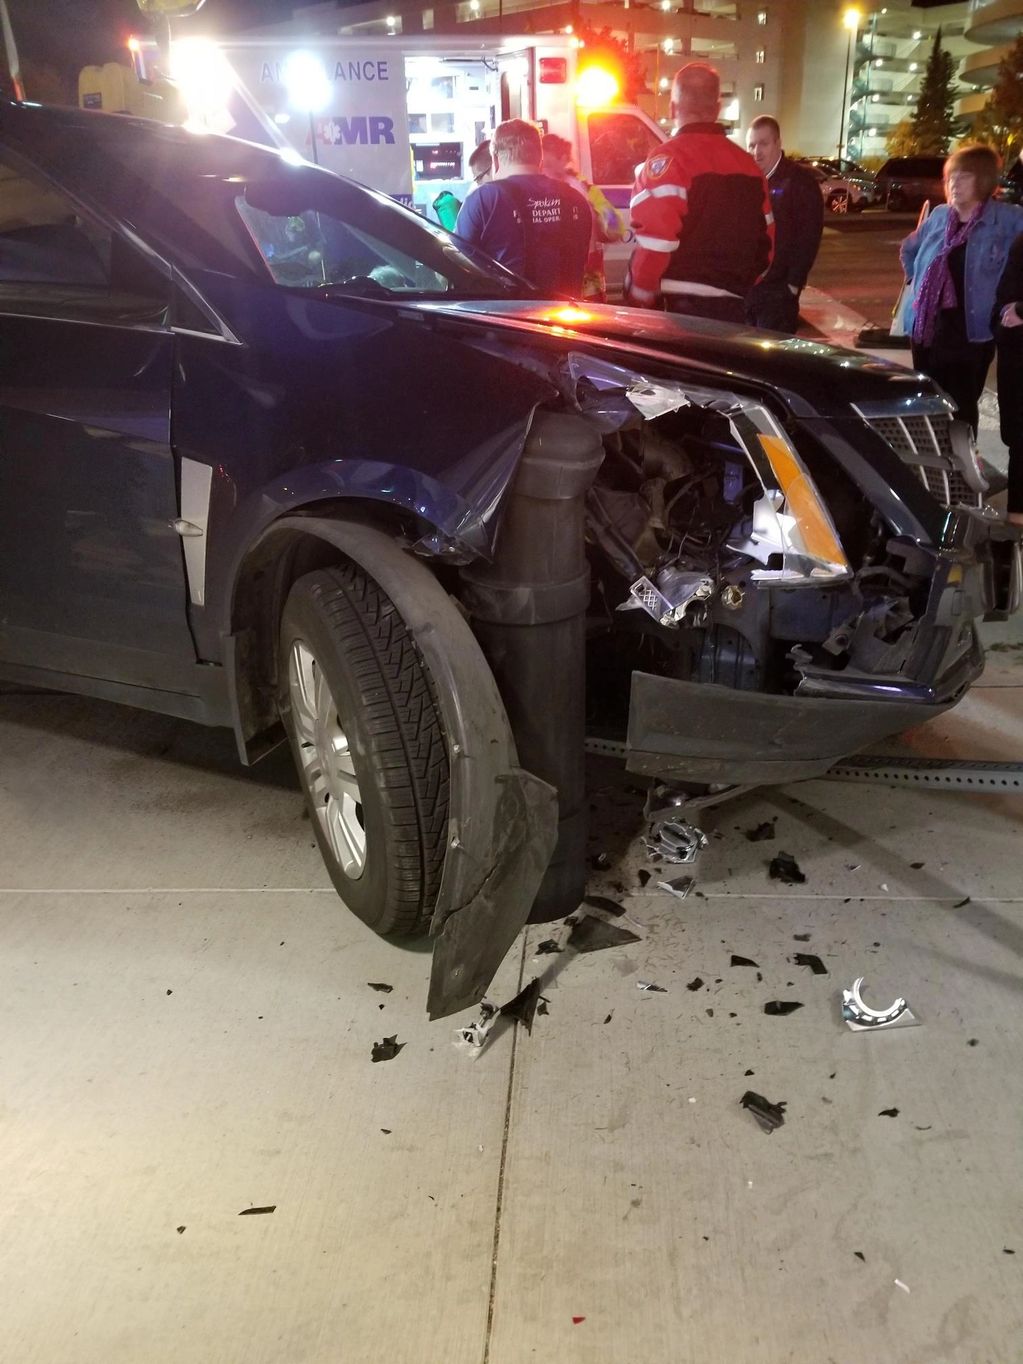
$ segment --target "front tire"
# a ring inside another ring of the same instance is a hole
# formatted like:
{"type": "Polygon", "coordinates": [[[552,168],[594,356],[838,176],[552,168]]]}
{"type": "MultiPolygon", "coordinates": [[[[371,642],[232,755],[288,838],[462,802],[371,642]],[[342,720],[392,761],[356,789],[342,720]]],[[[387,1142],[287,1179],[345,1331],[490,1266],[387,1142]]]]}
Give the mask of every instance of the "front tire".
{"type": "Polygon", "coordinates": [[[448,755],[426,667],[393,602],[361,568],[352,563],[307,574],[294,583],[283,611],[280,634],[279,709],[288,733],[321,854],[340,897],[356,915],[381,935],[417,934],[428,927],[437,898],[446,849],[448,809],[448,755]]]}

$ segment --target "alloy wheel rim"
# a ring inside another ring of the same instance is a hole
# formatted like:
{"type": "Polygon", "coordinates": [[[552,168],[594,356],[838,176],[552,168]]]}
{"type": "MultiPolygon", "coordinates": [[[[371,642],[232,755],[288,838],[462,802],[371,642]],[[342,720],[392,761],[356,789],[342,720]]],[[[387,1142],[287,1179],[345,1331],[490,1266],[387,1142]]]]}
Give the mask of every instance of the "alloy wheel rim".
{"type": "Polygon", "coordinates": [[[288,675],[291,708],[300,762],[313,808],[323,836],[346,876],[355,881],[363,874],[366,861],[366,840],[361,793],[348,740],[326,677],[315,655],[307,643],[296,639],[289,654],[288,675]]]}

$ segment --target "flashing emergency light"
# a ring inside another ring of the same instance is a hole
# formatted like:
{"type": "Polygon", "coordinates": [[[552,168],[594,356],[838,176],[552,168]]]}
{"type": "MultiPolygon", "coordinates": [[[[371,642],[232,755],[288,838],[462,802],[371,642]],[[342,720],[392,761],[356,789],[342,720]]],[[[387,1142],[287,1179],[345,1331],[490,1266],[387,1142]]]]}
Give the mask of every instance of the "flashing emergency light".
{"type": "Polygon", "coordinates": [[[283,66],[282,77],[291,104],[295,108],[311,114],[324,111],[330,103],[332,95],[331,86],[322,62],[311,52],[297,51],[289,55],[283,66]]]}
{"type": "Polygon", "coordinates": [[[130,53],[137,54],[141,51],[142,45],[138,37],[133,35],[128,38],[127,43],[127,47],[130,53]]]}
{"type": "Polygon", "coordinates": [[[185,38],[172,45],[170,56],[170,75],[181,94],[188,116],[184,126],[192,131],[227,133],[234,126],[229,107],[234,86],[233,75],[229,64],[214,42],[201,38],[185,38]]]}
{"type": "Polygon", "coordinates": [[[617,76],[612,72],[600,66],[590,65],[578,73],[576,85],[576,102],[582,106],[593,108],[611,103],[619,94],[620,84],[617,76]]]}

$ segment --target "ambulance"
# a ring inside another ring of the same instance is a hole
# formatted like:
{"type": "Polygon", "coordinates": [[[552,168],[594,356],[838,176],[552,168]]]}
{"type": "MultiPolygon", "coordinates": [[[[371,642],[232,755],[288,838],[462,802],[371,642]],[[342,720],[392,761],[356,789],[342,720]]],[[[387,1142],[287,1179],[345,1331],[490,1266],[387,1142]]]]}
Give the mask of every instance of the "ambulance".
{"type": "MultiPolygon", "coordinates": [[[[474,189],[468,160],[476,145],[488,139],[499,122],[520,116],[571,141],[580,178],[599,187],[628,223],[628,205],[636,169],[666,137],[664,131],[639,107],[617,101],[618,79],[567,35],[491,36],[422,35],[369,38],[288,36],[212,39],[191,36],[173,40],[163,53],[152,40],[131,39],[132,90],[125,90],[125,68],[89,67],[80,74],[79,100],[83,107],[112,108],[118,100],[149,101],[145,111],[155,117],[162,98],[164,117],[197,129],[268,142],[385,193],[433,221],[474,189]]],[[[631,249],[631,232],[606,250],[608,286],[620,285],[631,249]]]]}

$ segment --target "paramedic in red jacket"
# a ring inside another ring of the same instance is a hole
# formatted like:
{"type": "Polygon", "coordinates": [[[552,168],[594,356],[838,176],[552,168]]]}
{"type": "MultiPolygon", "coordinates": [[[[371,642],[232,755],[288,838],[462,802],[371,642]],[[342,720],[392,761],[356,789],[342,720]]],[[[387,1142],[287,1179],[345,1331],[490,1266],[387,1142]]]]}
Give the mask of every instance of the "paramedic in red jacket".
{"type": "Polygon", "coordinates": [[[624,297],[629,304],[740,324],[745,322],[745,298],[771,262],[774,232],[768,187],[753,158],[727,137],[719,121],[720,85],[717,71],[705,63],[691,63],[675,73],[670,108],[678,130],[673,137],[655,150],[639,170],[631,201],[631,224],[636,236],[624,297]]]}

